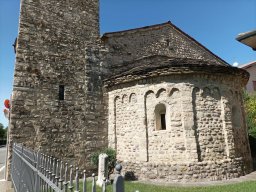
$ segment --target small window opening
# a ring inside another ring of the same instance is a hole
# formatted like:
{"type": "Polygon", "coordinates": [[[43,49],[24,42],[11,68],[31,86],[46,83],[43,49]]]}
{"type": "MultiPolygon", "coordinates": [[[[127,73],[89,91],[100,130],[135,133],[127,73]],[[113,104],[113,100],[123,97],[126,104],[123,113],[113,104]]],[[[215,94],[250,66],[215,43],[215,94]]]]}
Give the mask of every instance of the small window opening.
{"type": "Polygon", "coordinates": [[[59,100],[64,100],[64,97],[65,89],[64,85],[59,85],[59,100]]]}
{"type": "Polygon", "coordinates": [[[170,40],[168,39],[166,39],[166,45],[168,48],[171,44],[170,40]]]}
{"type": "Polygon", "coordinates": [[[161,114],[161,128],[162,130],[166,130],[166,125],[165,114],[161,114]]]}
{"type": "Polygon", "coordinates": [[[156,130],[166,130],[166,108],[164,104],[158,104],[155,109],[155,120],[156,130]]]}

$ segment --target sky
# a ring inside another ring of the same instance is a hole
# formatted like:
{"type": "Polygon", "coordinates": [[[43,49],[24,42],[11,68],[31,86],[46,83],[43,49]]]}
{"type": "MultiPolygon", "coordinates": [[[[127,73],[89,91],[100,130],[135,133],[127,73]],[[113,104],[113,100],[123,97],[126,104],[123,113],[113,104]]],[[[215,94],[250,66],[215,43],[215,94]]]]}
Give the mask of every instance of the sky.
{"type": "MultiPolygon", "coordinates": [[[[235,38],[239,33],[250,31],[256,29],[256,0],[100,0],[100,27],[101,33],[110,32],[152,25],[170,21],[175,25],[205,46],[214,53],[229,63],[238,65],[247,63],[256,60],[256,51],[252,51],[252,49],[236,41],[235,38]]],[[[4,107],[3,103],[4,99],[10,98],[12,89],[14,68],[15,60],[15,56],[12,45],[18,34],[18,28],[20,0],[0,0],[0,111],[0,122],[6,126],[9,124],[5,118],[3,112],[4,107]]]]}

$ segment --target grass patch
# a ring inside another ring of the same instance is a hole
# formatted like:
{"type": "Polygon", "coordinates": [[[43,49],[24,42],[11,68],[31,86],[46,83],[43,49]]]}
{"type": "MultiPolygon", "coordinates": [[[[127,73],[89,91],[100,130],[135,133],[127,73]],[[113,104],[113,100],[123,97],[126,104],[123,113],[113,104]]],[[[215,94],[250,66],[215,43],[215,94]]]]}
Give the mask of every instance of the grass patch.
{"type": "MultiPolygon", "coordinates": [[[[223,185],[214,186],[200,187],[182,187],[162,186],[154,185],[138,183],[139,182],[125,182],[125,192],[134,192],[137,190],[140,192],[256,192],[256,182],[250,181],[246,182],[244,182],[235,184],[223,185]]],[[[91,191],[92,186],[91,182],[87,182],[87,191],[91,191]]],[[[107,192],[112,192],[112,186],[108,184],[107,188],[107,192]]],[[[97,186],[97,192],[101,192],[101,188],[97,186]]]]}

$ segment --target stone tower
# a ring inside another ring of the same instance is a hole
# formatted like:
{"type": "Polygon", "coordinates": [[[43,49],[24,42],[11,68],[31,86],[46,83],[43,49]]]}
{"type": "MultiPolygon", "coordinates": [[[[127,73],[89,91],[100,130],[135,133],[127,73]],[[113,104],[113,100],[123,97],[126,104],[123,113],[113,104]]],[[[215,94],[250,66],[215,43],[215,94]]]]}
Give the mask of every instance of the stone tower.
{"type": "Polygon", "coordinates": [[[40,149],[48,154],[53,154],[71,162],[76,158],[75,164],[88,168],[89,157],[90,151],[94,151],[99,148],[106,145],[106,130],[103,118],[103,110],[100,59],[101,55],[98,44],[99,38],[99,5],[98,0],[28,0],[21,0],[21,4],[19,28],[19,32],[17,40],[16,61],[14,77],[14,84],[12,96],[12,104],[10,124],[10,143],[16,142],[22,143],[31,148],[40,149]]]}

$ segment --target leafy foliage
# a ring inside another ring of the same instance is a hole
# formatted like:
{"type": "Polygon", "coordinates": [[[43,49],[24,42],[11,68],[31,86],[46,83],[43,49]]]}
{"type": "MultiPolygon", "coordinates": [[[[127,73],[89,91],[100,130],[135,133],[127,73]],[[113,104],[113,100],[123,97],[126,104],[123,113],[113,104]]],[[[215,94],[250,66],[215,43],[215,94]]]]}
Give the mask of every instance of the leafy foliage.
{"type": "Polygon", "coordinates": [[[107,154],[108,156],[107,160],[108,174],[109,175],[113,172],[116,162],[116,151],[114,149],[110,148],[105,148],[105,149],[98,151],[92,154],[91,159],[92,164],[98,167],[99,159],[99,155],[103,153],[107,154]]]}
{"type": "Polygon", "coordinates": [[[3,124],[1,122],[0,124],[0,139],[6,139],[7,137],[7,128],[4,128],[3,124]]]}
{"type": "Polygon", "coordinates": [[[244,93],[244,100],[246,115],[246,119],[249,132],[249,135],[255,138],[256,138],[256,94],[250,95],[248,93],[244,93]]]}

